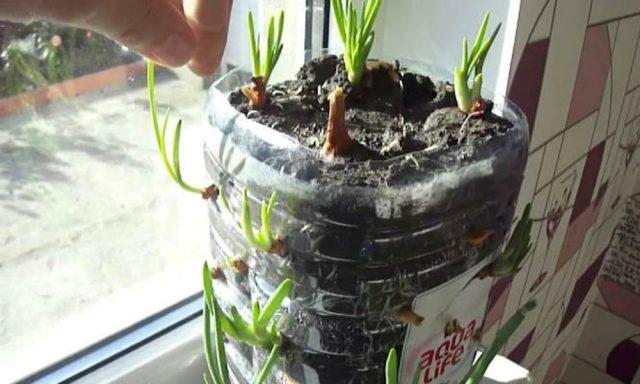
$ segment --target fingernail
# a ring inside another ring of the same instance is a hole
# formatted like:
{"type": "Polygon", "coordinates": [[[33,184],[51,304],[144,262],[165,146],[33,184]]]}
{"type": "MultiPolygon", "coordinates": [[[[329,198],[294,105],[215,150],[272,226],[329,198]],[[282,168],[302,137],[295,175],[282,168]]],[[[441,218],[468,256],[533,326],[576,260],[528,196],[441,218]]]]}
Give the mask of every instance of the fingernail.
{"type": "Polygon", "coordinates": [[[169,37],[154,50],[153,54],[160,60],[171,66],[181,66],[188,62],[191,56],[192,48],[191,42],[184,37],[176,34],[169,37]]]}
{"type": "Polygon", "coordinates": [[[215,73],[216,67],[213,65],[203,64],[193,60],[191,60],[188,64],[190,69],[197,75],[200,76],[205,77],[213,75],[215,73]]]}
{"type": "Polygon", "coordinates": [[[213,75],[218,68],[223,54],[224,45],[221,49],[214,44],[212,44],[213,48],[204,55],[199,55],[196,53],[188,64],[191,70],[196,74],[204,77],[213,75]]]}

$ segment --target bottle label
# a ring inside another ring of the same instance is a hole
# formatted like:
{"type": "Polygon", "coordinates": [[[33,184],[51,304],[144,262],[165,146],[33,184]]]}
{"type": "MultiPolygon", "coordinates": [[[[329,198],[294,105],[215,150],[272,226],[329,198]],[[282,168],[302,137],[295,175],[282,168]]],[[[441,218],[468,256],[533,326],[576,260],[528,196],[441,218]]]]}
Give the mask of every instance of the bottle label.
{"type": "Polygon", "coordinates": [[[440,286],[419,295],[414,299],[412,308],[414,312],[424,318],[419,326],[410,325],[405,338],[400,364],[399,383],[404,384],[459,384],[472,365],[486,309],[492,279],[476,277],[479,271],[488,264],[490,260],[485,260],[459,276],[440,286]]]}

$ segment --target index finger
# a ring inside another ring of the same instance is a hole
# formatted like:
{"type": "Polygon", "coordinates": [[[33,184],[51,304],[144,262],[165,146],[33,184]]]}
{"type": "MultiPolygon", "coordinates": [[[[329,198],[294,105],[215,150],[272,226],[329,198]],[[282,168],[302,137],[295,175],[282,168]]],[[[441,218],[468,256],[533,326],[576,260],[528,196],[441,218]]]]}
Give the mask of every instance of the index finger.
{"type": "Polygon", "coordinates": [[[213,74],[218,67],[223,54],[227,39],[229,19],[232,6],[232,0],[184,0],[183,5],[186,18],[194,33],[196,40],[195,48],[188,66],[197,74],[203,76],[208,76],[213,74]]]}

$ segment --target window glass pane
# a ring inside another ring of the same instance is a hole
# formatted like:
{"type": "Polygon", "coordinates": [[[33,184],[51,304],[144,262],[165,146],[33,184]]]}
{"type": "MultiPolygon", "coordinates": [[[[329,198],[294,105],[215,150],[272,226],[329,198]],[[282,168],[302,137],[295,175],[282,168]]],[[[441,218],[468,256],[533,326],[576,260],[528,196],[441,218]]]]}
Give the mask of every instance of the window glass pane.
{"type": "MultiPolygon", "coordinates": [[[[0,288],[0,382],[12,382],[74,353],[199,291],[201,264],[210,253],[206,204],[198,195],[184,192],[175,185],[162,166],[149,117],[144,60],[98,34],[40,23],[21,26],[0,21],[0,85],[0,288]]],[[[172,127],[180,117],[183,121],[181,161],[183,178],[196,186],[206,186],[201,135],[201,121],[207,81],[196,77],[185,68],[173,71],[156,68],[156,97],[161,115],[170,107],[172,127]]],[[[256,0],[235,2],[224,66],[249,66],[246,14],[250,8],[263,19],[280,5],[256,0]]],[[[304,12],[304,3],[288,2],[286,52],[302,51],[304,39],[304,17],[296,17],[295,12],[304,12]]]]}
{"type": "MultiPolygon", "coordinates": [[[[0,381],[14,380],[81,349],[174,303],[198,290],[197,270],[201,260],[208,254],[207,221],[203,200],[180,191],[171,183],[159,161],[148,116],[144,62],[99,35],[38,24],[15,30],[16,34],[29,31],[24,40],[12,40],[5,51],[2,74],[13,87],[4,87],[0,105],[0,304],[2,314],[0,333],[0,381]],[[39,40],[55,53],[51,55],[40,51],[39,40]],[[49,68],[48,59],[56,62],[49,68]]],[[[199,81],[181,81],[178,75],[164,70],[160,75],[157,91],[162,109],[169,107],[183,118],[185,127],[183,140],[185,179],[202,184],[197,129],[204,92],[199,81]]]]}

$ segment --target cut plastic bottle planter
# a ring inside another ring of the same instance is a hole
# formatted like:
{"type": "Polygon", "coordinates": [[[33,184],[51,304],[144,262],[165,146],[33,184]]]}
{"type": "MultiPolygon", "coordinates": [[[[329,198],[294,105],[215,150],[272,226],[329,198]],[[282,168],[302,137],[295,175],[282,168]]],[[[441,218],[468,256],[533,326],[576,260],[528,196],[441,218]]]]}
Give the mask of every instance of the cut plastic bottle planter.
{"type": "MultiPolygon", "coordinates": [[[[349,167],[350,172],[384,171],[392,169],[398,174],[387,186],[350,186],[338,182],[317,179],[318,169],[325,159],[288,136],[250,120],[231,106],[227,95],[251,81],[249,72],[234,70],[216,82],[210,90],[205,113],[207,124],[205,150],[208,173],[224,194],[229,208],[219,200],[210,203],[211,237],[214,258],[221,265],[240,256],[250,268],[245,274],[224,267],[226,282],[235,294],[219,297],[222,307],[256,300],[264,303],[278,284],[285,278],[292,278],[295,287],[286,306],[288,322],[283,346],[286,356],[276,377],[284,375],[303,383],[378,382],[384,375],[384,364],[390,347],[402,352],[408,327],[422,327],[419,321],[409,324],[415,298],[460,277],[471,279],[475,269],[493,259],[501,249],[513,219],[516,199],[522,181],[528,145],[528,128],[526,119],[517,107],[505,100],[485,95],[494,102],[493,112],[509,120],[513,128],[473,147],[463,146],[434,150],[427,149],[382,161],[336,163],[335,167],[349,167]],[[260,201],[267,201],[275,190],[279,198],[272,215],[271,231],[283,244],[284,251],[278,255],[251,248],[244,238],[239,222],[242,190],[248,188],[254,229],[260,227],[260,201]],[[469,237],[480,230],[490,231],[492,235],[479,244],[469,237]]],[[[425,325],[443,341],[452,335],[439,325],[452,302],[440,301],[426,313],[412,313],[433,322],[425,325]]],[[[231,361],[248,381],[251,370],[240,367],[259,366],[264,354],[238,345],[231,361]]],[[[420,62],[400,60],[402,66],[436,80],[451,80],[451,75],[420,62]]],[[[470,361],[477,334],[467,338],[461,361],[470,361]]],[[[462,319],[443,319],[454,333],[468,326],[462,319]]],[[[468,304],[468,312],[484,315],[486,301],[468,304]]],[[[449,363],[438,376],[443,378],[453,369],[468,370],[449,363]]],[[[486,298],[490,284],[482,284],[485,291],[476,295],[486,298]]],[[[475,332],[479,332],[481,324],[475,324],[475,332]]],[[[306,55],[311,58],[327,52],[306,55]]]]}

